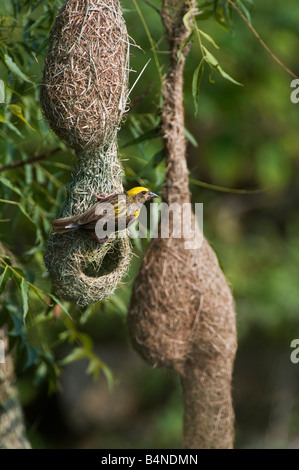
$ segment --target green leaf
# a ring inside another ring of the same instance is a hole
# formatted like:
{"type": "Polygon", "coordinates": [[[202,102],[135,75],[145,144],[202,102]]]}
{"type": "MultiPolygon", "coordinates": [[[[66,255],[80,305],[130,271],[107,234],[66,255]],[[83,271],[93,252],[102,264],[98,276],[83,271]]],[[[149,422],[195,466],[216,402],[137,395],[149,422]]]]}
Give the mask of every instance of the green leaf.
{"type": "Polygon", "coordinates": [[[51,294],[48,295],[62,308],[62,309],[71,320],[72,318],[70,314],[63,304],[55,295],[51,294]]]}
{"type": "Polygon", "coordinates": [[[186,29],[190,32],[192,32],[192,27],[190,25],[190,19],[193,19],[194,15],[192,8],[190,8],[190,9],[183,17],[183,22],[186,29]]]}
{"type": "MultiPolygon", "coordinates": [[[[242,86],[242,84],[238,82],[223,70],[218,61],[210,51],[204,46],[203,45],[204,52],[205,54],[203,58],[210,66],[218,71],[222,76],[224,78],[237,85],[242,86]]],[[[214,82],[211,76],[210,75],[210,80],[213,84],[214,82]]]]}
{"type": "Polygon", "coordinates": [[[17,134],[20,138],[24,138],[23,134],[18,130],[16,126],[13,125],[13,124],[6,120],[6,119],[3,114],[0,114],[0,122],[4,123],[8,128],[17,134]]]}
{"type": "Polygon", "coordinates": [[[21,197],[23,196],[23,195],[20,189],[12,184],[10,180],[9,180],[5,177],[1,177],[1,183],[3,184],[16,193],[21,197]]]}
{"type": "Polygon", "coordinates": [[[184,128],[184,133],[188,141],[196,148],[198,147],[198,144],[195,138],[190,132],[187,128],[184,128]]]}
{"type": "Polygon", "coordinates": [[[18,314],[12,314],[10,317],[12,321],[13,325],[13,326],[9,331],[9,336],[12,337],[16,338],[19,337],[21,338],[21,341],[24,345],[26,342],[26,335],[24,330],[24,326],[22,321],[18,314]]]}
{"type": "Polygon", "coordinates": [[[25,118],[22,112],[22,108],[18,105],[12,104],[10,105],[8,105],[8,107],[11,111],[11,112],[25,123],[30,129],[35,130],[28,122],[25,118]]]}
{"type": "Polygon", "coordinates": [[[42,23],[48,19],[48,11],[47,13],[41,16],[34,22],[31,25],[26,31],[26,33],[27,33],[33,30],[38,28],[42,23]]]}
{"type": "Polygon", "coordinates": [[[18,207],[20,210],[25,216],[31,222],[35,225],[37,224],[35,222],[26,211],[24,207],[23,207],[21,203],[15,201],[3,199],[0,199],[0,202],[2,202],[6,204],[10,204],[18,206],[18,207]]]}
{"type": "Polygon", "coordinates": [[[165,152],[164,148],[163,148],[155,154],[152,158],[145,166],[138,176],[141,178],[143,178],[147,175],[149,171],[154,169],[164,160],[165,156],[165,152]]]}
{"type": "Polygon", "coordinates": [[[123,145],[122,145],[121,149],[134,145],[139,144],[147,140],[152,140],[150,139],[156,138],[162,135],[160,127],[156,127],[156,128],[150,130],[141,135],[134,139],[123,145]]]}
{"type": "Polygon", "coordinates": [[[98,378],[103,366],[103,363],[97,357],[93,357],[90,361],[88,366],[86,370],[86,373],[90,375],[92,374],[93,375],[93,379],[97,379],[98,378]]]}
{"type": "Polygon", "coordinates": [[[9,267],[5,267],[4,272],[1,274],[0,279],[0,295],[1,295],[5,288],[8,281],[9,280],[12,278],[12,272],[10,268],[9,267]]]}
{"type": "Polygon", "coordinates": [[[25,81],[29,83],[34,83],[33,81],[29,79],[29,77],[24,74],[18,66],[8,54],[4,54],[4,60],[6,64],[10,71],[23,81],[25,81]]]}
{"type": "Polygon", "coordinates": [[[210,35],[209,35],[200,29],[198,30],[201,35],[207,40],[217,49],[219,49],[219,47],[210,35]]]}
{"type": "Polygon", "coordinates": [[[226,31],[231,32],[230,26],[229,25],[226,20],[224,16],[223,11],[220,12],[220,10],[215,10],[214,12],[214,16],[216,20],[226,31]]]}
{"type": "Polygon", "coordinates": [[[81,359],[86,358],[86,353],[83,347],[77,347],[72,350],[70,354],[60,361],[58,362],[62,365],[66,365],[81,359]]]}
{"type": "Polygon", "coordinates": [[[238,0],[237,3],[237,4],[246,18],[249,23],[251,24],[252,20],[251,21],[251,16],[249,11],[245,6],[242,1],[238,0]]]}
{"type": "Polygon", "coordinates": [[[202,59],[198,66],[196,68],[193,75],[192,84],[192,95],[194,103],[195,109],[195,115],[197,114],[198,110],[198,105],[199,95],[200,85],[204,70],[204,59],[202,59]]]}
{"type": "Polygon", "coordinates": [[[20,210],[27,219],[31,221],[35,226],[36,224],[36,223],[28,213],[24,207],[23,207],[22,203],[18,203],[18,206],[20,210]]]}
{"type": "Polygon", "coordinates": [[[219,65],[218,61],[210,51],[204,46],[202,46],[205,54],[203,58],[208,64],[215,68],[219,65]]]}
{"type": "Polygon", "coordinates": [[[106,377],[108,383],[108,387],[110,391],[113,389],[114,381],[114,377],[110,369],[106,364],[102,363],[102,369],[106,377]]]}
{"type": "Polygon", "coordinates": [[[23,368],[25,370],[31,366],[35,363],[38,357],[37,353],[34,347],[30,346],[31,345],[26,345],[26,361],[23,368]]]}
{"type": "Polygon", "coordinates": [[[222,67],[218,64],[217,68],[216,66],[218,72],[222,75],[222,77],[228,80],[236,85],[241,86],[243,86],[244,85],[234,79],[222,69],[222,67]]]}
{"type": "Polygon", "coordinates": [[[29,305],[28,307],[28,294],[29,286],[26,280],[23,278],[21,282],[21,291],[23,310],[23,319],[24,323],[28,312],[29,305]]]}
{"type": "Polygon", "coordinates": [[[10,269],[12,269],[14,275],[18,275],[16,276],[20,279],[26,278],[25,277],[24,271],[21,268],[14,266],[10,269]]]}
{"type": "Polygon", "coordinates": [[[122,314],[125,315],[127,314],[127,305],[121,293],[116,293],[118,294],[114,294],[112,298],[110,299],[110,303],[114,305],[116,307],[115,311],[116,310],[122,314]]]}
{"type": "Polygon", "coordinates": [[[77,335],[77,339],[81,342],[86,354],[91,352],[93,347],[93,343],[91,338],[86,334],[84,333],[78,332],[77,335]]]}

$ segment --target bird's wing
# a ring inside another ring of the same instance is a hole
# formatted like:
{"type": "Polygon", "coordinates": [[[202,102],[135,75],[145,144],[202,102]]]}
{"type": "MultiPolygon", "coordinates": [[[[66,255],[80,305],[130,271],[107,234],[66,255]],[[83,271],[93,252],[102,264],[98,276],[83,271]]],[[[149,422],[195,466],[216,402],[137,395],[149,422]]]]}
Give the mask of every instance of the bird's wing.
{"type": "Polygon", "coordinates": [[[105,210],[105,206],[103,205],[101,211],[100,206],[101,206],[103,201],[102,201],[95,204],[94,205],[80,216],[76,222],[79,226],[83,226],[93,222],[94,223],[98,220],[105,216],[107,214],[107,210],[105,210]]]}
{"type": "Polygon", "coordinates": [[[118,216],[125,215],[126,211],[126,195],[114,195],[100,201],[95,204],[78,218],[76,222],[79,226],[85,226],[88,224],[95,224],[99,220],[106,216],[110,217],[110,215],[114,217],[116,215],[118,216]]]}

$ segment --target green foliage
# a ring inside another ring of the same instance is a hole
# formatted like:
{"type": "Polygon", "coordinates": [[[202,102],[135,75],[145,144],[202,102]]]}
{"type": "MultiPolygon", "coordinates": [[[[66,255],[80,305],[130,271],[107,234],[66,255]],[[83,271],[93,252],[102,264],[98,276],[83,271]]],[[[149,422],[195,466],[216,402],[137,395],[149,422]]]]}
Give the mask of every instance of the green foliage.
{"type": "Polygon", "coordinates": [[[0,8],[0,72],[5,88],[5,102],[0,104],[0,149],[2,169],[0,176],[1,229],[0,288],[2,294],[1,311],[1,324],[8,323],[11,343],[17,350],[18,373],[23,373],[29,368],[35,368],[35,381],[47,380],[51,390],[55,390],[61,366],[75,359],[74,351],[58,365],[54,357],[55,349],[64,342],[76,343],[75,351],[81,351],[81,357],[87,357],[89,361],[87,372],[96,377],[102,369],[111,383],[111,374],[104,363],[92,352],[93,342],[81,333],[77,322],[70,320],[72,307],[58,300],[51,290],[51,286],[43,265],[43,246],[50,229],[50,223],[56,216],[65,193],[64,186],[72,166],[64,162],[74,160],[72,153],[63,146],[51,132],[43,119],[39,104],[39,88],[50,29],[61,3],[57,1],[24,1],[17,2],[2,2],[0,8]],[[47,152],[53,150],[54,158],[42,159],[33,164],[21,165],[25,161],[47,152]],[[52,322],[57,323],[52,335],[49,336],[46,330],[52,322]],[[14,170],[10,165],[20,162],[20,166],[14,170]],[[58,311],[61,319],[54,320],[58,311]]]}
{"type": "Polygon", "coordinates": [[[183,21],[190,34],[178,53],[184,48],[191,39],[195,36],[197,41],[201,57],[198,65],[197,65],[193,74],[192,83],[192,93],[195,109],[195,116],[198,111],[199,91],[200,85],[204,72],[204,67],[205,63],[210,69],[209,78],[210,82],[214,83],[212,76],[213,70],[215,70],[224,78],[237,85],[241,85],[240,83],[231,77],[228,73],[224,71],[222,67],[214,56],[203,43],[204,40],[218,50],[219,47],[210,35],[198,27],[197,20],[201,21],[208,18],[213,15],[221,24],[229,28],[231,21],[231,6],[225,0],[223,9],[222,2],[214,1],[206,2],[202,5],[202,9],[194,13],[192,9],[184,16],[183,21]],[[229,15],[227,14],[229,9],[229,15]]]}

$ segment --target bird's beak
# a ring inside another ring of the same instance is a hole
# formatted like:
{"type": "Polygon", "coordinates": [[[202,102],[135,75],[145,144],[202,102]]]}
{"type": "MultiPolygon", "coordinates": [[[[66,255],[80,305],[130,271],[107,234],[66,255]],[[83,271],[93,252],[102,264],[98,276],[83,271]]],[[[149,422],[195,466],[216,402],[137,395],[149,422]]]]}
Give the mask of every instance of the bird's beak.
{"type": "Polygon", "coordinates": [[[156,194],[152,192],[151,191],[148,195],[148,199],[154,198],[158,198],[159,196],[156,194]]]}

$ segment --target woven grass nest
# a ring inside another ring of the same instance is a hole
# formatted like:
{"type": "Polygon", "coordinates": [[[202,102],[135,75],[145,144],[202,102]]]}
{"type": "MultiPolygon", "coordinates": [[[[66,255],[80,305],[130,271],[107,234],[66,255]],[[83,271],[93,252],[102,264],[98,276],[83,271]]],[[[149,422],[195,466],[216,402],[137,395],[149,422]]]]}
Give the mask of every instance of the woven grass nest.
{"type": "Polygon", "coordinates": [[[50,34],[49,49],[46,60],[41,91],[41,102],[44,113],[54,132],[71,147],[77,149],[95,148],[110,141],[120,123],[127,102],[127,87],[129,42],[125,23],[122,16],[118,0],[68,0],[60,11],[50,34]]]}
{"type": "MultiPolygon", "coordinates": [[[[122,192],[122,168],[117,156],[117,135],[128,97],[129,49],[129,41],[125,24],[118,0],[68,0],[58,14],[50,35],[48,53],[46,58],[41,91],[41,105],[44,114],[54,133],[76,151],[78,162],[67,189],[67,198],[58,217],[65,217],[81,213],[95,203],[94,193],[122,192]]],[[[102,245],[78,232],[63,234],[51,234],[47,242],[44,260],[54,286],[55,292],[59,297],[84,305],[104,299],[112,293],[126,272],[131,257],[128,237],[117,237],[102,245]]]]}
{"type": "Polygon", "coordinates": [[[186,249],[184,239],[166,238],[152,239],[138,274],[135,279],[131,301],[128,313],[128,329],[133,346],[151,366],[172,369],[179,373],[183,388],[184,410],[184,448],[200,449],[205,448],[231,448],[233,444],[234,428],[234,415],[231,397],[231,387],[232,371],[236,348],[236,333],[234,304],[231,292],[219,265],[215,254],[197,226],[194,236],[193,247],[186,249]]]}
{"type": "MultiPolygon", "coordinates": [[[[146,254],[139,272],[135,279],[132,298],[128,313],[128,325],[130,337],[134,347],[151,366],[173,369],[184,375],[196,349],[198,355],[205,357],[205,368],[210,362],[213,364],[215,356],[219,356],[219,363],[231,364],[235,353],[234,320],[234,306],[232,296],[224,276],[220,271],[216,256],[201,233],[196,226],[193,242],[190,234],[190,239],[195,248],[186,249],[186,240],[173,238],[152,240],[146,254]]],[[[225,365],[224,372],[230,367],[225,365]]]]}

